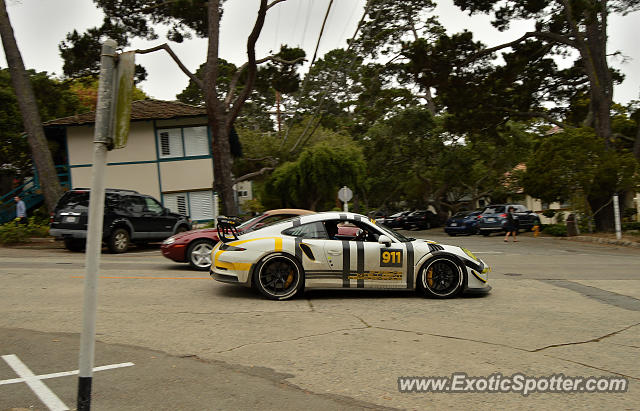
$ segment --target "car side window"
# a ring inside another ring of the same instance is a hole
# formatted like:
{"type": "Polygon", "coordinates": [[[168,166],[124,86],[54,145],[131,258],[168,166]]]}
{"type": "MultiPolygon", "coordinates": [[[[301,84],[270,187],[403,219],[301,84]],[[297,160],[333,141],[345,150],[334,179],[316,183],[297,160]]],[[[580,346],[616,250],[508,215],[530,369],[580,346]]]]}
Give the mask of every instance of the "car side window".
{"type": "Polygon", "coordinates": [[[145,203],[143,199],[139,197],[131,196],[127,196],[123,202],[123,207],[127,212],[139,214],[143,213],[145,209],[145,203]]]}
{"type": "Polygon", "coordinates": [[[328,237],[326,231],[322,222],[313,222],[311,223],[303,224],[299,226],[292,227],[283,231],[283,234],[301,238],[306,239],[327,239],[328,237]]]}
{"type": "Polygon", "coordinates": [[[145,197],[144,200],[146,204],[146,208],[148,212],[158,215],[162,214],[164,210],[162,206],[154,199],[149,197],[145,197]]]}

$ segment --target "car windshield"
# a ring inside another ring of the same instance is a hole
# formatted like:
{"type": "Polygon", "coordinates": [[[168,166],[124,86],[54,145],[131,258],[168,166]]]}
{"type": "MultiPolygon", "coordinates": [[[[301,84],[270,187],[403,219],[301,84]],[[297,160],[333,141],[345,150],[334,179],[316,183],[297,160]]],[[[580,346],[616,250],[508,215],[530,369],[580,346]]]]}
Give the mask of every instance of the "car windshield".
{"type": "Polygon", "coordinates": [[[402,216],[404,213],[404,211],[403,211],[396,213],[390,216],[390,218],[396,218],[402,216]]]}
{"type": "Polygon", "coordinates": [[[460,213],[456,213],[453,217],[454,218],[461,218],[465,217],[470,213],[466,212],[458,212],[460,213]]]}
{"type": "Polygon", "coordinates": [[[413,240],[406,237],[390,228],[385,225],[380,223],[376,223],[376,226],[380,228],[385,234],[401,242],[410,242],[413,240]]]}
{"type": "Polygon", "coordinates": [[[483,214],[490,214],[503,213],[505,210],[505,206],[494,206],[490,207],[487,207],[483,212],[483,214]]]}

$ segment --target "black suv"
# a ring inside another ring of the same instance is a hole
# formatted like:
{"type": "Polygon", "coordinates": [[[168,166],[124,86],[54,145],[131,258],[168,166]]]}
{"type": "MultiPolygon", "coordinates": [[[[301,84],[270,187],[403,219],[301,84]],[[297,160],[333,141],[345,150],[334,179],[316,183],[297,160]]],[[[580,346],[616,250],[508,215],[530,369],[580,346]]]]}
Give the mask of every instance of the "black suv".
{"type": "MultiPolygon", "coordinates": [[[[116,253],[126,252],[131,242],[143,243],[162,240],[177,233],[190,230],[191,226],[188,218],[171,212],[165,208],[154,198],[131,190],[106,189],[103,229],[103,239],[111,252],[116,253]]],[[[63,240],[67,249],[74,251],[81,251],[85,246],[86,240],[90,190],[85,188],[76,188],[65,193],[59,200],[51,217],[50,228],[50,235],[63,240]]]]}

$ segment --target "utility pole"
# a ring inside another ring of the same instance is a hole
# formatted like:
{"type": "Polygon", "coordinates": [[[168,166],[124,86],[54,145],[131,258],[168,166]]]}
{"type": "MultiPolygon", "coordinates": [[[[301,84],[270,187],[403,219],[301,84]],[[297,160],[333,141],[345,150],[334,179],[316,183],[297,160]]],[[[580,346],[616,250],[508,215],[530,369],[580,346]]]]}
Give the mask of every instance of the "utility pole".
{"type": "Polygon", "coordinates": [[[108,150],[126,147],[129,132],[135,53],[131,52],[116,55],[117,44],[114,40],[106,39],[101,48],[101,64],[95,122],[93,159],[86,246],[84,287],[83,318],[79,358],[79,372],[77,402],[77,411],[89,411],[91,407],[91,394],[95,347],[95,329],[97,305],[97,283],[102,245],[105,193],[105,178],[108,150]]]}
{"type": "Polygon", "coordinates": [[[94,361],[95,339],[95,324],[97,304],[97,281],[102,244],[102,238],[105,194],[105,171],[111,124],[111,111],[114,88],[113,84],[117,42],[108,38],[102,45],[101,54],[101,65],[95,123],[93,160],[86,249],[86,265],[84,283],[83,325],[79,359],[79,372],[77,406],[78,411],[90,411],[91,399],[92,374],[94,361]]]}

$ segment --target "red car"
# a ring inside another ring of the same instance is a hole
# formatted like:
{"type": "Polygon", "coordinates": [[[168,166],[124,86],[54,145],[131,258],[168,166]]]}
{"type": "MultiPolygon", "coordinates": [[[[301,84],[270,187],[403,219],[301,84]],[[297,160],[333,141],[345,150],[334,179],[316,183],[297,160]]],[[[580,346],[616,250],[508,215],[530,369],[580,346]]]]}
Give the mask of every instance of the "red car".
{"type": "MultiPolygon", "coordinates": [[[[213,248],[219,240],[218,233],[215,228],[208,228],[183,232],[168,238],[161,245],[162,255],[176,262],[188,262],[193,269],[204,271],[209,270],[211,263],[211,259],[210,255],[213,248]]],[[[239,233],[255,230],[278,221],[301,215],[314,214],[314,211],[299,209],[277,209],[267,211],[260,215],[250,219],[237,227],[239,233]]]]}

